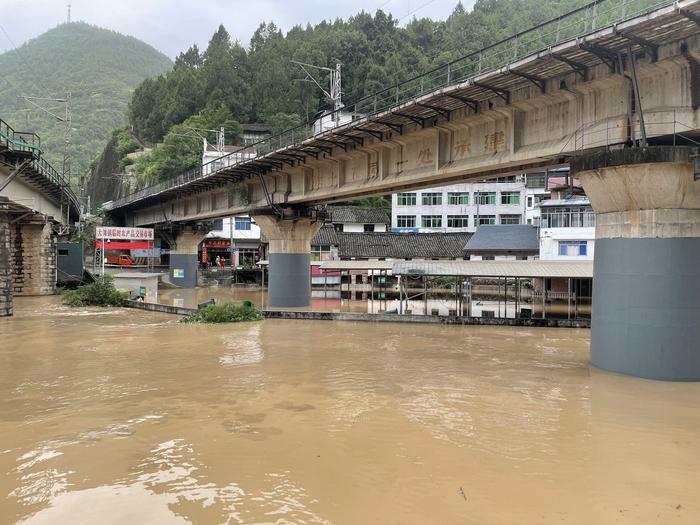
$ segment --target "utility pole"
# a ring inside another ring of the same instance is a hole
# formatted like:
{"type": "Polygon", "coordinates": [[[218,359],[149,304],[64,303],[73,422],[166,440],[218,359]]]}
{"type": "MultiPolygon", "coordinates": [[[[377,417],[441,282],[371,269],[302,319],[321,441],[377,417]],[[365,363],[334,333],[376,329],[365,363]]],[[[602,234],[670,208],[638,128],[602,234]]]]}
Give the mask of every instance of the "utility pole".
{"type": "MultiPolygon", "coordinates": [[[[38,109],[46,113],[60,122],[64,122],[64,150],[62,170],[63,176],[63,186],[69,189],[71,184],[71,144],[72,124],[71,101],[71,92],[67,92],[66,98],[56,98],[36,97],[24,95],[19,95],[18,98],[22,99],[38,109]],[[65,104],[65,112],[64,116],[58,115],[42,105],[38,102],[56,102],[65,104]]],[[[65,188],[62,192],[62,207],[65,199],[67,223],[65,224],[69,224],[70,208],[70,204],[65,188]]]]}
{"type": "Polygon", "coordinates": [[[335,68],[331,68],[304,63],[292,60],[291,62],[300,66],[307,76],[300,81],[313,82],[320,89],[333,105],[333,110],[336,114],[334,119],[338,121],[340,116],[338,111],[344,107],[342,100],[341,64],[337,62],[335,68]],[[311,74],[307,68],[313,68],[319,70],[324,71],[329,73],[329,90],[324,89],[318,81],[311,74]]]}

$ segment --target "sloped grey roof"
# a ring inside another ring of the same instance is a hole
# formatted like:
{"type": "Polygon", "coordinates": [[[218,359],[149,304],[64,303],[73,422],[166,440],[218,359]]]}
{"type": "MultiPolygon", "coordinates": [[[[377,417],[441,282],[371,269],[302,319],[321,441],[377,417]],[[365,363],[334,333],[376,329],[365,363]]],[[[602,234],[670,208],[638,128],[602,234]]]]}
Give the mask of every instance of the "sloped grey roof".
{"type": "Polygon", "coordinates": [[[312,239],[311,244],[312,246],[325,245],[338,245],[339,241],[338,236],[333,225],[331,224],[324,224],[312,239]]]}
{"type": "Polygon", "coordinates": [[[492,253],[496,252],[509,253],[513,252],[539,254],[539,242],[538,229],[534,226],[526,224],[522,225],[485,225],[479,226],[474,234],[469,240],[464,247],[464,251],[468,254],[492,253]]]}
{"type": "Polygon", "coordinates": [[[388,233],[338,233],[339,245],[339,258],[459,258],[464,257],[463,246],[472,234],[469,233],[388,233]]]}
{"type": "Polygon", "coordinates": [[[351,206],[334,206],[328,208],[331,222],[336,223],[351,223],[374,224],[389,224],[390,220],[387,211],[382,208],[351,206]]]}

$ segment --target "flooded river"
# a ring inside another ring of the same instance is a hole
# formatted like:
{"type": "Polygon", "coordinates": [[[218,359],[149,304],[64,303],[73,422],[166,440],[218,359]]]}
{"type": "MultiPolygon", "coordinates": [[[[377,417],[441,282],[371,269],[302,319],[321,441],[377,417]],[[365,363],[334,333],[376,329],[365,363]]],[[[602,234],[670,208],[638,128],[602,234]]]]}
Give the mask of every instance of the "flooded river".
{"type": "Polygon", "coordinates": [[[700,385],[645,381],[592,370],[588,367],[588,330],[471,327],[270,320],[253,324],[210,326],[177,324],[175,317],[133,310],[67,309],[54,298],[16,299],[16,317],[0,319],[0,523],[55,524],[218,524],[222,523],[311,524],[612,524],[700,523],[700,385]]]}

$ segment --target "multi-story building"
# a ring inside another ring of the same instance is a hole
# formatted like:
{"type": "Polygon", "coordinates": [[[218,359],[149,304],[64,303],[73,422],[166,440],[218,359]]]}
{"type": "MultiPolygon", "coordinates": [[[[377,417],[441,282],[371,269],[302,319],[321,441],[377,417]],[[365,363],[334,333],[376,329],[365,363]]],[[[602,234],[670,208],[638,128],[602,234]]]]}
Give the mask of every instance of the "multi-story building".
{"type": "Polygon", "coordinates": [[[539,203],[541,215],[540,220],[540,259],[547,260],[576,260],[593,259],[595,238],[595,215],[589,200],[583,196],[571,196],[563,199],[549,199],[539,203]]]}
{"type": "Polygon", "coordinates": [[[398,232],[474,232],[480,224],[524,224],[526,216],[526,179],[524,175],[519,175],[478,182],[472,182],[415,191],[404,192],[392,195],[392,230],[398,232]]]}

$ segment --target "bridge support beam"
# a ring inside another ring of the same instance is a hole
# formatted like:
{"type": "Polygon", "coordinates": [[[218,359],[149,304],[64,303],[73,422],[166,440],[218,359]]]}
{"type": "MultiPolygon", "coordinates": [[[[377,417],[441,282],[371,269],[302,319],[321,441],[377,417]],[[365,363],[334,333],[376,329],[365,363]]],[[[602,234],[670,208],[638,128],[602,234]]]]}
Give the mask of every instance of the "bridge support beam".
{"type": "Polygon", "coordinates": [[[321,222],[306,218],[301,218],[294,220],[279,220],[276,216],[262,215],[255,215],[254,218],[269,241],[269,270],[268,303],[269,307],[305,307],[310,305],[311,290],[310,273],[310,258],[311,240],[321,227],[321,222]]]}
{"type": "Polygon", "coordinates": [[[195,229],[186,229],[177,233],[174,237],[174,246],[171,245],[169,268],[169,279],[172,284],[185,288],[192,288],[197,286],[198,262],[198,246],[206,236],[206,232],[195,229]]]}
{"type": "Polygon", "coordinates": [[[650,147],[612,151],[577,159],[572,163],[596,212],[596,238],[592,313],[591,364],[610,371],[657,380],[700,381],[700,181],[693,180],[698,168],[694,149],[683,147],[650,147]]]}

